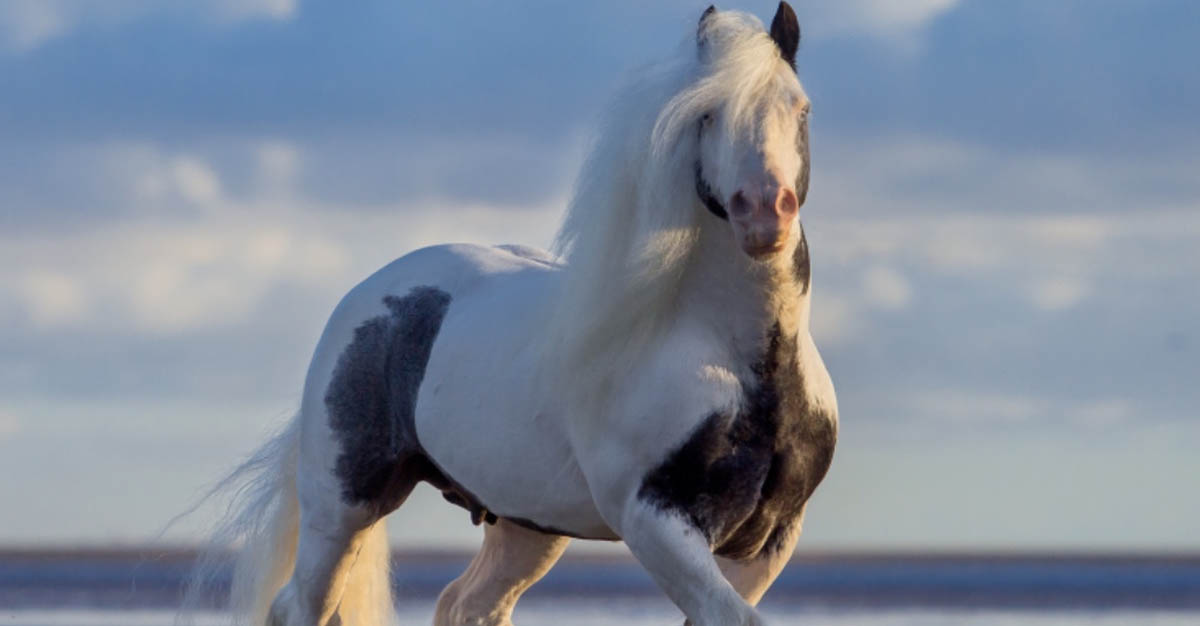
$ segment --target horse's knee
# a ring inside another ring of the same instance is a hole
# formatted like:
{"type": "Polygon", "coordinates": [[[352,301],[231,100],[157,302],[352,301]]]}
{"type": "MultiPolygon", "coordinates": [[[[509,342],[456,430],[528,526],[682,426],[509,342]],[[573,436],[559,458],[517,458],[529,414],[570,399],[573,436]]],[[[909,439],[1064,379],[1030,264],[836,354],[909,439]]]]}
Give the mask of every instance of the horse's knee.
{"type": "MultiPolygon", "coordinates": [[[[310,611],[306,611],[297,597],[293,584],[290,582],[278,592],[271,605],[266,617],[265,626],[309,626],[318,620],[310,611]]],[[[325,623],[317,626],[343,626],[339,615],[335,612],[325,623]]]]}

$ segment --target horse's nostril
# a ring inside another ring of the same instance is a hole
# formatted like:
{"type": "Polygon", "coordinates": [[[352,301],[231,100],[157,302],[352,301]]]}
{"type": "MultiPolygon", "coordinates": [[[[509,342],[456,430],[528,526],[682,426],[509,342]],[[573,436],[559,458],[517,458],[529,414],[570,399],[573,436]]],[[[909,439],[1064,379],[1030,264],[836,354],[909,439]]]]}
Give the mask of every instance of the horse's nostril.
{"type": "Polygon", "coordinates": [[[748,202],[743,191],[739,190],[732,195],[731,202],[731,207],[735,213],[745,213],[748,209],[748,202]]]}
{"type": "Polygon", "coordinates": [[[783,188],[779,190],[776,200],[776,210],[779,215],[791,215],[798,212],[798,201],[795,192],[789,188],[783,188]]]}

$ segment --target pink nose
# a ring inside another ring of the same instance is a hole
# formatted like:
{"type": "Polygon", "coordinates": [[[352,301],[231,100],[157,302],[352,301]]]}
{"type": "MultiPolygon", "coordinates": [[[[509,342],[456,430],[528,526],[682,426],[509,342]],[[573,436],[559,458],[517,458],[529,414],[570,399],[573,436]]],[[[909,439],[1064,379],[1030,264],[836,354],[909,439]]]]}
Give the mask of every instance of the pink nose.
{"type": "Polygon", "coordinates": [[[791,188],[774,184],[768,184],[760,187],[751,186],[742,189],[733,194],[730,205],[730,218],[737,224],[740,231],[742,249],[751,256],[758,257],[777,252],[783,248],[788,236],[791,224],[798,211],[798,198],[791,188]]]}

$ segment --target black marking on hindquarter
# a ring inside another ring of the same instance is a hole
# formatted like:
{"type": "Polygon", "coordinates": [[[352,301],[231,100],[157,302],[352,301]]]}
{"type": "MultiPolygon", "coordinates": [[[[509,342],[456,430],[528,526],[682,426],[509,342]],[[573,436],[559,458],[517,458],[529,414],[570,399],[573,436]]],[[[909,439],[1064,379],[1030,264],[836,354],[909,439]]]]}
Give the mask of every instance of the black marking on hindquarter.
{"type": "Polygon", "coordinates": [[[810,406],[804,392],[795,339],[784,337],[777,323],[769,332],[763,356],[752,368],[752,379],[743,381],[744,399],[737,413],[713,413],[693,431],[690,437],[644,478],[638,497],[664,510],[682,514],[705,535],[716,554],[737,559],[753,558],[762,552],[778,550],[803,511],[804,505],[828,471],[836,441],[836,425],[829,415],[810,406]]]}
{"type": "Polygon", "coordinates": [[[355,330],[353,339],[340,356],[325,397],[331,427],[342,448],[334,469],[342,485],[342,497],[347,503],[383,506],[396,499],[403,500],[418,480],[430,480],[432,471],[441,474],[425,455],[416,437],[414,413],[418,393],[435,339],[451,300],[450,294],[434,287],[420,285],[403,297],[387,296],[383,299],[389,313],[367,320],[355,330]]]}
{"type": "MultiPolygon", "coordinates": [[[[445,473],[429,456],[417,439],[414,414],[418,394],[434,343],[451,300],[450,295],[434,287],[420,285],[402,297],[386,296],[383,301],[389,312],[365,321],[355,330],[353,339],[341,354],[325,396],[330,425],[341,448],[334,470],[341,484],[341,497],[347,504],[366,506],[383,515],[400,505],[419,481],[429,482],[449,502],[469,511],[473,524],[494,524],[499,519],[474,494],[445,473]]],[[[549,534],[568,535],[572,533],[537,524],[532,520],[511,518],[514,523],[549,534]]]]}

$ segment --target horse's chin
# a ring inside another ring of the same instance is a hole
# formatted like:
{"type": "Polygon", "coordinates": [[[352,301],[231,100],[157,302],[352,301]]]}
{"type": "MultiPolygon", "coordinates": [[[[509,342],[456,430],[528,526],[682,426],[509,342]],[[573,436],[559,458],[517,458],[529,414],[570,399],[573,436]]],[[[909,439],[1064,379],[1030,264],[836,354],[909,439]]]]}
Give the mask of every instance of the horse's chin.
{"type": "Polygon", "coordinates": [[[785,241],[780,240],[769,244],[749,243],[743,243],[741,247],[744,253],[753,260],[761,262],[769,262],[783,251],[786,246],[785,241]]]}
{"type": "Polygon", "coordinates": [[[759,261],[767,261],[784,251],[791,236],[792,227],[791,220],[775,215],[756,218],[740,218],[735,216],[731,221],[734,238],[741,250],[752,259],[759,261]]]}

